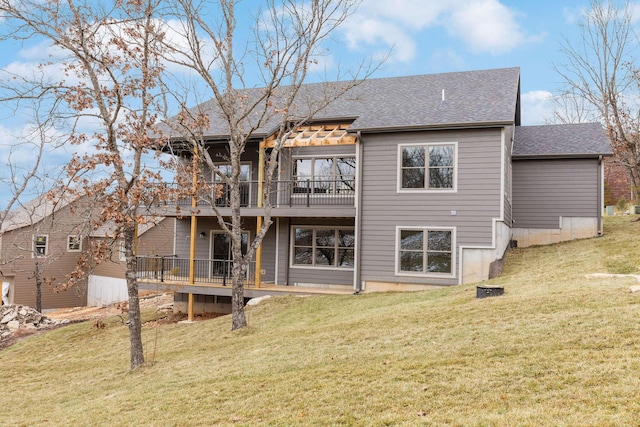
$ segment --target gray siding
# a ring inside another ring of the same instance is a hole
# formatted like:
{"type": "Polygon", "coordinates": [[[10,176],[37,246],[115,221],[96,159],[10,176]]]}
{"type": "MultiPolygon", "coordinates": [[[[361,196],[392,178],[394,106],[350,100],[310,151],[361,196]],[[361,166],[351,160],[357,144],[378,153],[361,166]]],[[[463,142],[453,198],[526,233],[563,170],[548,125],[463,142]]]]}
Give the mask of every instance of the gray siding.
{"type": "Polygon", "coordinates": [[[504,152],[505,185],[504,190],[505,191],[504,198],[504,222],[510,226],[512,222],[512,206],[513,202],[512,189],[513,175],[512,154],[514,131],[514,126],[505,127],[504,143],[505,141],[504,152]]]}
{"type": "MultiPolygon", "coordinates": [[[[173,255],[174,247],[174,228],[175,218],[164,218],[141,235],[138,240],[138,255],[143,256],[169,256],[173,255]]],[[[109,260],[103,262],[93,273],[95,276],[103,276],[124,279],[126,270],[126,262],[120,261],[118,252],[119,243],[114,243],[112,246],[116,252],[113,253],[109,260]]]]}
{"type": "Polygon", "coordinates": [[[262,269],[264,272],[262,276],[262,282],[272,283],[275,281],[276,255],[276,222],[274,218],[273,222],[263,240],[262,249],[262,269]]]}
{"type": "MultiPolygon", "coordinates": [[[[457,232],[456,261],[459,262],[457,248],[461,245],[488,246],[492,244],[493,219],[501,217],[500,207],[501,203],[501,128],[492,129],[416,132],[370,135],[363,137],[363,154],[361,268],[363,280],[381,281],[401,283],[456,284],[458,279],[407,277],[395,275],[396,226],[445,227],[456,227],[457,232]],[[457,193],[397,193],[398,160],[398,143],[458,142],[457,193]]],[[[458,269],[457,264],[454,271],[457,277],[458,269]]]]}
{"type": "Polygon", "coordinates": [[[599,217],[598,188],[598,159],[559,159],[557,160],[513,160],[513,212],[514,226],[518,228],[529,228],[558,229],[560,216],[573,217],[599,217]]]}
{"type": "MultiPolygon", "coordinates": [[[[288,267],[288,284],[293,285],[296,283],[321,284],[340,285],[352,285],[353,281],[354,273],[353,269],[339,268],[330,269],[326,268],[302,268],[291,265],[290,252],[291,254],[291,239],[289,236],[288,241],[288,246],[281,245],[281,251],[287,253],[285,262],[288,267]]],[[[290,225],[286,230],[287,233],[291,234],[291,226],[295,225],[314,226],[353,227],[355,222],[351,219],[339,219],[335,218],[325,219],[317,219],[291,218],[290,225]]]]}
{"type": "MultiPolygon", "coordinates": [[[[211,231],[221,229],[216,218],[206,217],[200,217],[197,221],[196,244],[196,259],[209,259],[210,255],[210,247],[211,231]],[[201,232],[205,232],[205,238],[200,238],[201,232]]],[[[176,226],[176,255],[180,258],[189,258],[190,244],[190,218],[177,219],[176,226]]],[[[244,218],[243,230],[249,232],[249,244],[255,235],[256,222],[255,218],[244,218]]]]}

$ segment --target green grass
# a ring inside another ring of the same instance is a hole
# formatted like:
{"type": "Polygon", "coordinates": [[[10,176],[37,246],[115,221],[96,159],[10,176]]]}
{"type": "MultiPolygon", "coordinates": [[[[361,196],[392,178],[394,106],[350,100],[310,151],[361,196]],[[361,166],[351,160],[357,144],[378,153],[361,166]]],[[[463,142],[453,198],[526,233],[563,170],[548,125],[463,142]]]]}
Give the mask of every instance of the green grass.
{"type": "Polygon", "coordinates": [[[29,338],[0,352],[1,397],[0,422],[5,425],[50,425],[240,426],[431,425],[458,426],[605,426],[638,425],[640,418],[640,293],[628,292],[635,279],[585,279],[587,273],[638,273],[640,223],[619,217],[607,219],[604,237],[543,247],[516,250],[509,254],[503,277],[484,283],[505,286],[504,297],[475,299],[475,285],[463,285],[435,291],[334,296],[273,298],[248,310],[249,328],[232,334],[228,316],[193,324],[149,325],[144,327],[145,347],[154,364],[133,372],[128,371],[128,329],[116,319],[99,331],[90,323],[76,324],[29,338]]]}

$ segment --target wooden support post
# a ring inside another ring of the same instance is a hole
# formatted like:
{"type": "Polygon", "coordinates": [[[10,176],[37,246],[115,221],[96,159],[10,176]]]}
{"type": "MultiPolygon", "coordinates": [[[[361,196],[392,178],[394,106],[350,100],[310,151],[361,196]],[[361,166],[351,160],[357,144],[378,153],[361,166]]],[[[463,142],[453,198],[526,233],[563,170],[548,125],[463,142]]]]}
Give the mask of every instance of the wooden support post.
{"type": "MultiPolygon", "coordinates": [[[[263,208],[264,187],[263,189],[264,173],[264,160],[265,151],[264,147],[259,147],[259,154],[258,177],[258,198],[257,203],[259,208],[263,208]]],[[[262,262],[262,241],[256,249],[255,285],[257,288],[261,288],[262,262]]],[[[262,227],[263,221],[263,217],[259,215],[256,219],[256,233],[259,233],[262,227]]]]}
{"type": "MultiPolygon", "coordinates": [[[[197,206],[197,198],[196,194],[197,186],[197,168],[198,146],[194,147],[194,152],[192,165],[193,171],[192,180],[193,192],[191,204],[192,212],[191,219],[190,242],[189,274],[189,283],[191,286],[195,285],[195,267],[196,245],[197,221],[197,217],[195,214],[195,210],[197,206]]],[[[189,293],[188,302],[188,320],[189,322],[193,321],[193,311],[194,300],[193,293],[189,293]]]]}
{"type": "MultiPolygon", "coordinates": [[[[195,264],[196,244],[197,222],[197,218],[194,214],[191,217],[190,250],[189,267],[189,284],[193,286],[195,283],[195,264]]],[[[188,309],[188,321],[193,321],[193,294],[189,292],[188,309]]]]}

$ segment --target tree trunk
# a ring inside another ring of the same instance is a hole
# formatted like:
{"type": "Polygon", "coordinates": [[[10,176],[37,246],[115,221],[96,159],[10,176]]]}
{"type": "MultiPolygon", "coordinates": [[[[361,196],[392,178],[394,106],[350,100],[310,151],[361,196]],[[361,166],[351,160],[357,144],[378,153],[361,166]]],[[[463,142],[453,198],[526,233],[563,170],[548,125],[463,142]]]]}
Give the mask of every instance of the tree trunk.
{"type": "Polygon", "coordinates": [[[246,327],[247,325],[244,309],[244,276],[241,264],[234,261],[232,272],[232,280],[233,284],[232,293],[232,331],[246,327]]]}
{"type": "Polygon", "coordinates": [[[41,313],[42,311],[42,280],[41,276],[39,260],[37,259],[38,255],[36,254],[36,258],[34,267],[35,267],[34,271],[36,290],[36,305],[35,310],[41,313]]]}
{"type": "Polygon", "coordinates": [[[130,369],[136,369],[144,364],[144,357],[141,328],[141,316],[139,300],[139,292],[137,280],[137,260],[134,253],[134,246],[135,224],[127,224],[123,230],[123,235],[126,258],[126,278],[129,303],[128,320],[128,324],[130,335],[130,369]]]}

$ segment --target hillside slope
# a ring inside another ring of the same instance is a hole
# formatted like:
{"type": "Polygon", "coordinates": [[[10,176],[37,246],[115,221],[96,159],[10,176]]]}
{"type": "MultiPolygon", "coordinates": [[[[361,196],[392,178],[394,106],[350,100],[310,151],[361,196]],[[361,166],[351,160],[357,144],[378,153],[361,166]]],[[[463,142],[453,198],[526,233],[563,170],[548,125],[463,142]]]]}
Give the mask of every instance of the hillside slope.
{"type": "Polygon", "coordinates": [[[156,363],[134,372],[128,372],[128,334],[120,319],[107,320],[105,329],[96,329],[89,323],[73,325],[32,337],[0,352],[0,370],[3,384],[0,418],[6,425],[155,425],[162,426],[261,425],[304,426],[367,425],[600,425],[636,425],[640,417],[640,294],[628,291],[636,282],[634,278],[586,279],[588,273],[638,273],[640,224],[628,217],[606,219],[605,237],[538,248],[518,249],[509,254],[503,277],[486,283],[505,286],[505,296],[475,299],[475,285],[464,285],[435,291],[334,296],[272,298],[248,311],[249,328],[232,334],[228,316],[192,324],[144,325],[146,358],[156,363]]]}

